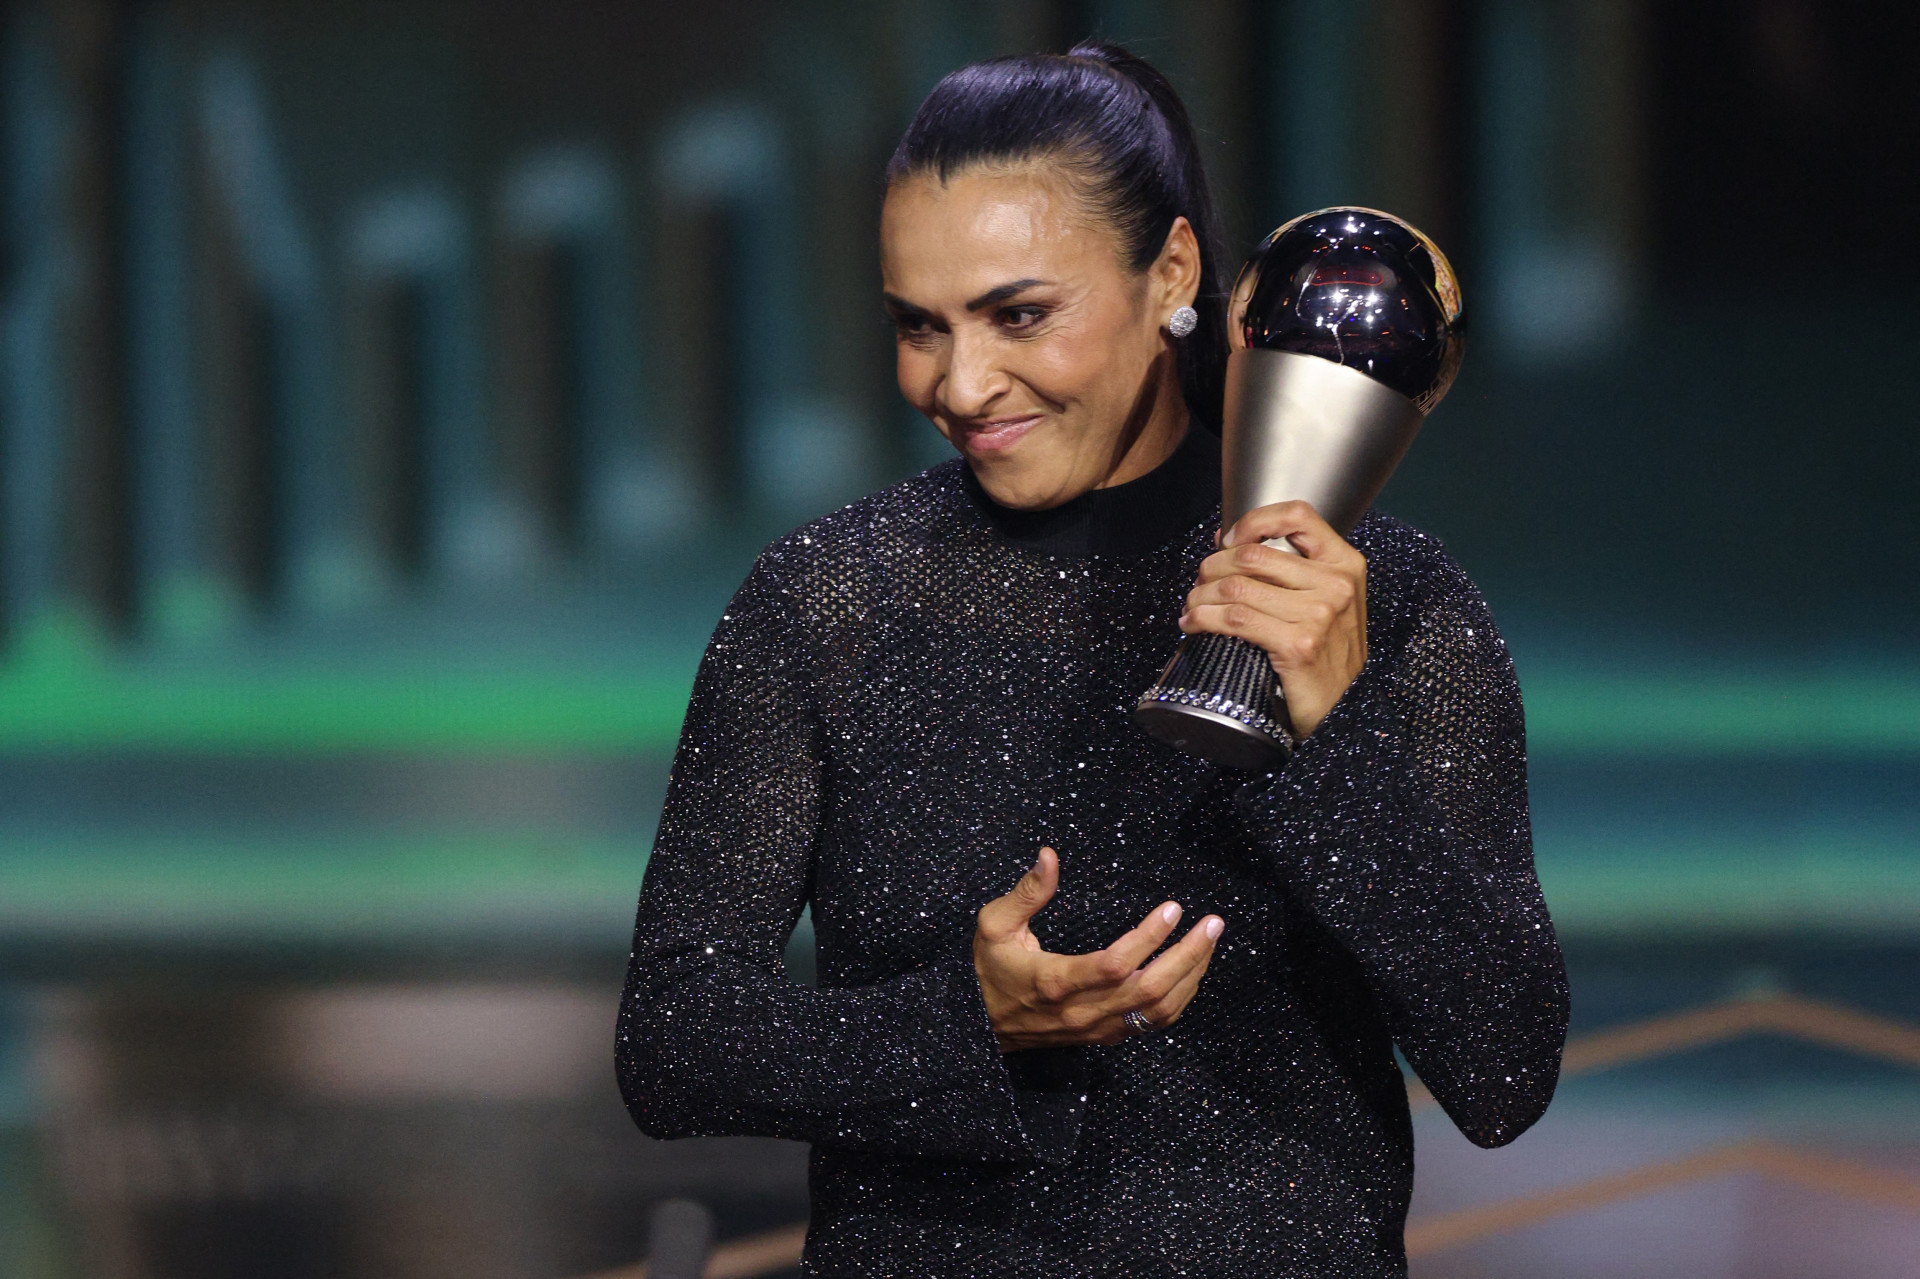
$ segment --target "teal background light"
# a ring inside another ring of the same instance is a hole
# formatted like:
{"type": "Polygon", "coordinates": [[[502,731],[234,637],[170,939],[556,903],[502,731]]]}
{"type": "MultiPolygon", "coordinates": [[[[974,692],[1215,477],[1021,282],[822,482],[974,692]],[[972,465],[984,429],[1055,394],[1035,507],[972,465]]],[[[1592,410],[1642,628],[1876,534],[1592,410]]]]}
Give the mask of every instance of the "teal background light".
{"type": "MultiPolygon", "coordinates": [[[[766,540],[947,454],[899,399],[875,293],[878,174],[920,96],[962,60],[1112,37],[1168,68],[1192,106],[1236,260],[1286,217],[1332,202],[1390,208],[1435,236],[1460,273],[1472,328],[1465,368],[1380,503],[1440,537],[1489,597],[1526,693],[1537,864],[1570,958],[1579,1037],[1746,999],[1797,999],[1878,1020],[1861,1058],[1796,1002],[1798,1032],[1676,1049],[1570,1080],[1549,1122],[1509,1151],[1481,1156],[1424,1115],[1415,1221],[1753,1137],[1868,1169],[1877,1185],[1920,1184],[1920,1088],[1898,1055],[1920,1019],[1920,770],[1920,316],[1912,308],[1920,132],[1910,89],[1920,18],[1889,4],[1160,0],[845,0],[817,5],[507,0],[285,5],[256,0],[24,0],[0,7],[0,1277],[540,1279],[605,1274],[643,1257],[647,1206],[681,1193],[712,1205],[725,1240],[757,1238],[805,1215],[804,1154],[778,1143],[649,1144],[632,1132],[610,1084],[612,1005],[687,693],[708,632],[766,540]]],[[[1750,1175],[1526,1227],[1415,1260],[1414,1276],[1908,1274],[1920,1237],[1911,1214],[1750,1175]]],[[[787,956],[796,981],[812,973],[805,919],[787,956]]]]}

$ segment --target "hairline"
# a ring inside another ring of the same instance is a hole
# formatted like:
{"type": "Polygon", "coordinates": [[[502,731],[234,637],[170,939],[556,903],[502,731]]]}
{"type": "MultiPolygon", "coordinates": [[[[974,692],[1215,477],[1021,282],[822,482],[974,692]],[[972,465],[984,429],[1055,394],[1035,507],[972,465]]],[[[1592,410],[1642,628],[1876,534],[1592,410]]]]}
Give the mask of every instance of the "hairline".
{"type": "Polygon", "coordinates": [[[1145,264],[1135,266],[1123,228],[1095,193],[1099,190],[1098,166],[1089,161],[1076,159],[1070,144],[1050,144],[1018,155],[983,155],[957,160],[930,160],[888,173],[885,189],[889,194],[900,182],[916,179],[932,180],[944,189],[953,179],[976,174],[993,177],[1017,177],[1055,162],[1067,188],[1088,221],[1096,224],[1112,237],[1123,272],[1135,277],[1145,276],[1164,248],[1164,241],[1153,249],[1145,264]]]}

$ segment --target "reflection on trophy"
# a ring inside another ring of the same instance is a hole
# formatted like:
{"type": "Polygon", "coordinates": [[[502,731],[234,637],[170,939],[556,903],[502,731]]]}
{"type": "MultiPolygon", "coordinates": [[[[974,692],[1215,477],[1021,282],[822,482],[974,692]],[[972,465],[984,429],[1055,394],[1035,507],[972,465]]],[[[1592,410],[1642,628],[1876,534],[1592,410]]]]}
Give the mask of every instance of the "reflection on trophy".
{"type": "MultiPolygon", "coordinates": [[[[1222,528],[1228,528],[1250,509],[1288,500],[1305,500],[1343,536],[1359,521],[1455,377],[1464,346],[1460,295],[1450,265],[1430,239],[1403,221],[1377,210],[1340,206],[1304,215],[1273,231],[1243,266],[1228,304],[1229,355],[1224,403],[1222,528]]],[[[1276,770],[1289,759],[1294,738],[1280,687],[1265,651],[1237,638],[1203,633],[1184,637],[1161,675],[1136,704],[1134,719],[1147,731],[1182,750],[1220,764],[1251,770],[1276,770]]]]}

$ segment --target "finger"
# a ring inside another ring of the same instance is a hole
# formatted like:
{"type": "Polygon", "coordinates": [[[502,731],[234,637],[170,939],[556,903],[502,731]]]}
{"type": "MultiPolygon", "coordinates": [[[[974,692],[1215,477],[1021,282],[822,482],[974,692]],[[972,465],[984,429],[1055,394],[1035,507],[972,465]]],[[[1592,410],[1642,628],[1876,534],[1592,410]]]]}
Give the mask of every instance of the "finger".
{"type": "Polygon", "coordinates": [[[1247,512],[1224,533],[1221,539],[1222,549],[1256,541],[1284,539],[1291,540],[1295,534],[1311,540],[1316,535],[1337,537],[1312,505],[1306,501],[1296,500],[1261,506],[1247,512]]]}
{"type": "Polygon", "coordinates": [[[1235,576],[1196,586],[1189,592],[1183,608],[1183,614],[1203,606],[1244,604],[1279,620],[1313,626],[1330,627],[1343,610],[1352,605],[1352,596],[1325,584],[1309,589],[1295,589],[1276,586],[1247,577],[1235,576]]]}
{"type": "Polygon", "coordinates": [[[1303,501],[1291,501],[1260,507],[1245,514],[1222,538],[1223,549],[1247,543],[1284,538],[1301,553],[1311,559],[1345,558],[1348,553],[1357,557],[1359,553],[1324,520],[1311,505],[1303,501]]]}
{"type": "Polygon", "coordinates": [[[1140,1010],[1141,1014],[1157,1028],[1169,1027],[1177,1023],[1191,999],[1196,993],[1206,970],[1204,963],[1187,973],[1171,992],[1159,1001],[1140,1010]]]}
{"type": "Polygon", "coordinates": [[[1202,979],[1209,968],[1214,953],[1210,951],[1203,959],[1181,976],[1172,989],[1158,1001],[1142,1009],[1142,1014],[1158,1026],[1172,1025],[1178,1020],[1197,991],[1202,979]]]}
{"type": "Polygon", "coordinates": [[[1057,889],[1058,875],[1057,855],[1049,846],[1039,850],[1035,863],[1007,894],[994,899],[981,908],[978,917],[978,931],[989,941],[1007,941],[1018,935],[1025,928],[1032,917],[1049,902],[1057,889]]]}
{"type": "Polygon", "coordinates": [[[1321,651],[1324,641],[1309,624],[1276,617],[1245,603],[1200,605],[1191,608],[1179,618],[1178,627],[1184,634],[1211,633],[1240,638],[1264,650],[1272,657],[1290,664],[1303,664],[1311,661],[1321,651]]]}
{"type": "Polygon", "coordinates": [[[1212,957],[1219,937],[1224,930],[1224,922],[1218,915],[1208,915],[1178,942],[1145,967],[1129,985],[1131,1000],[1123,1006],[1146,1010],[1165,1001],[1189,976],[1196,983],[1212,957]]]}
{"type": "Polygon", "coordinates": [[[1183,910],[1178,903],[1169,901],[1154,910],[1140,923],[1102,950],[1076,956],[1061,956],[1061,971],[1069,987],[1068,994],[1103,988],[1119,988],[1170,935],[1183,910]]]}
{"type": "Polygon", "coordinates": [[[1317,584],[1335,581],[1351,582],[1354,575],[1353,566],[1344,563],[1326,560],[1310,560],[1300,555],[1256,541],[1213,553],[1202,561],[1196,573],[1196,581],[1203,583],[1235,576],[1251,577],[1294,589],[1310,589],[1317,584]]]}
{"type": "Polygon", "coordinates": [[[1119,979],[1123,980],[1137,969],[1165,942],[1183,913],[1183,909],[1178,902],[1170,901],[1157,908],[1137,925],[1105,948],[1103,953],[1119,973],[1119,979]]]}

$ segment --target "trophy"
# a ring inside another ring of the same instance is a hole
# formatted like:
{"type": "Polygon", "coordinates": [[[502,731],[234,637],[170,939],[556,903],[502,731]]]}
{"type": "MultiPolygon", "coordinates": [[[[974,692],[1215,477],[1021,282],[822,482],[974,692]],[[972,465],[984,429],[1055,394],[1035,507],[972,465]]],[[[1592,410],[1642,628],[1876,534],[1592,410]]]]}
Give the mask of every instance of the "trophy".
{"type": "MultiPolygon", "coordinates": [[[[1451,265],[1428,237],[1389,213],[1358,207],[1334,207],[1297,217],[1269,235],[1243,266],[1228,301],[1229,352],[1223,416],[1223,530],[1253,508],[1289,500],[1306,500],[1343,537],[1363,515],[1456,375],[1464,345],[1461,300],[1451,265]]],[[[1139,699],[1132,716],[1148,732],[1188,753],[1231,767],[1268,772],[1287,763],[1295,738],[1267,652],[1241,639],[1208,633],[1185,636],[1159,678],[1139,699]]],[[[1266,544],[1294,552],[1283,538],[1266,544]]]]}

